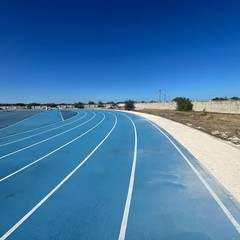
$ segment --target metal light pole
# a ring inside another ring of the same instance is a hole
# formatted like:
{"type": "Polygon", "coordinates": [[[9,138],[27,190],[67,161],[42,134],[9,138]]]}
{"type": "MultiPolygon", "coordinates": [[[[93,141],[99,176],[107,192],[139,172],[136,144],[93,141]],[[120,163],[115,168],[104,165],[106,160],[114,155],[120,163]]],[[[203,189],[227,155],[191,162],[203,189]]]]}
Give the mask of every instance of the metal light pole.
{"type": "Polygon", "coordinates": [[[159,102],[161,102],[161,90],[159,90],[159,102]]]}

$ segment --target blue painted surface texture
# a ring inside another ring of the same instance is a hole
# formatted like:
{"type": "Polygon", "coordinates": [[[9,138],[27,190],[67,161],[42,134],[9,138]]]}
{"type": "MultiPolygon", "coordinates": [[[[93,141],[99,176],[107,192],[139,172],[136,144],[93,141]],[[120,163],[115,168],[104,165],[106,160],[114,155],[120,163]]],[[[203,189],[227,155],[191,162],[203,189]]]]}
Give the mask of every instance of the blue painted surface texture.
{"type": "MultiPolygon", "coordinates": [[[[134,154],[134,145],[137,141],[137,162],[130,208],[127,224],[125,239],[130,240],[139,239],[180,240],[217,240],[240,239],[240,234],[203,184],[171,142],[155,127],[148,121],[133,114],[107,110],[82,109],[84,110],[74,110],[75,114],[65,112],[65,118],[61,119],[61,115],[58,110],[40,112],[32,117],[0,131],[0,236],[4,236],[10,230],[7,239],[87,239],[95,240],[100,239],[118,239],[125,207],[131,173],[134,154]],[[36,208],[41,201],[50,194],[49,198],[36,208]],[[137,132],[137,139],[135,139],[133,123],[137,132]],[[37,209],[23,220],[33,208],[37,209]],[[55,191],[54,190],[64,179],[64,183],[55,191]],[[13,226],[22,219],[18,227],[13,226]]],[[[196,159],[187,153],[188,159],[196,165],[196,159]]],[[[238,210],[231,214],[238,219],[239,215],[238,206],[233,207],[238,210]]],[[[183,152],[187,151],[170,136],[183,152]]],[[[229,198],[228,205],[233,205],[229,198]]]]}

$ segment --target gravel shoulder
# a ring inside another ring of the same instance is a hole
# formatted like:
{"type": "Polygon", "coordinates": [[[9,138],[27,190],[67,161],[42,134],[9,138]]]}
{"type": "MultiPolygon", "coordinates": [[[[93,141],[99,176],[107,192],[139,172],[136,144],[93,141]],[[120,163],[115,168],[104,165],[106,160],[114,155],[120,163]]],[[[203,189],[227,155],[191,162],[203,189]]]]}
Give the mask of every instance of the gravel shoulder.
{"type": "Polygon", "coordinates": [[[186,148],[200,163],[204,168],[218,180],[235,199],[240,204],[240,150],[237,148],[228,144],[223,141],[212,136],[208,134],[187,126],[183,124],[175,122],[171,120],[149,114],[138,112],[131,112],[148,119],[152,121],[162,128],[166,130],[170,134],[186,148]]]}

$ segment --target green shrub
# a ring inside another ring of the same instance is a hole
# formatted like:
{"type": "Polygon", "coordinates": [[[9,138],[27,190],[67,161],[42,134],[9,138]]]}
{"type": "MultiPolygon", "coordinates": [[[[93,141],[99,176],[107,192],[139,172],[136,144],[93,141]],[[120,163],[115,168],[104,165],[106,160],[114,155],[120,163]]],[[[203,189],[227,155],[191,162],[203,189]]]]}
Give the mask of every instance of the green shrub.
{"type": "Polygon", "coordinates": [[[184,97],[178,97],[172,100],[175,101],[177,105],[177,108],[175,108],[179,111],[191,111],[193,107],[193,105],[189,99],[184,97]]]}
{"type": "Polygon", "coordinates": [[[79,103],[74,103],[74,108],[84,108],[84,104],[81,102],[77,102],[79,103]]]}
{"type": "Polygon", "coordinates": [[[104,106],[103,102],[99,101],[98,103],[98,107],[101,108],[105,107],[104,106]]]}
{"type": "Polygon", "coordinates": [[[200,116],[205,116],[209,113],[207,113],[205,107],[202,112],[201,111],[200,116]]]}
{"type": "Polygon", "coordinates": [[[125,101],[125,104],[124,109],[127,110],[134,110],[135,108],[134,101],[132,100],[127,100],[129,101],[125,101]]]}

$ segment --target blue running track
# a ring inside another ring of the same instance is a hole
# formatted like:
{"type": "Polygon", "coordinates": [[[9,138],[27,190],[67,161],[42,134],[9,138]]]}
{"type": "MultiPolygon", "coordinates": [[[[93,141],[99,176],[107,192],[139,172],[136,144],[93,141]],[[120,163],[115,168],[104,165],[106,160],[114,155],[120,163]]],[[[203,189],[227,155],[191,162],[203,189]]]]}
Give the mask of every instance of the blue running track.
{"type": "Polygon", "coordinates": [[[62,111],[57,110],[24,113],[19,111],[17,115],[12,115],[13,119],[9,120],[9,112],[2,112],[0,117],[0,239],[26,240],[51,239],[57,240],[68,239],[112,240],[116,239],[137,240],[145,239],[168,240],[240,240],[240,215],[239,206],[231,200],[226,191],[200,166],[195,158],[166,132],[148,120],[133,114],[119,111],[86,109],[80,110],[62,111]]]}

